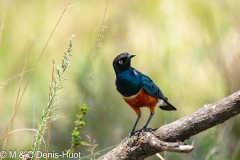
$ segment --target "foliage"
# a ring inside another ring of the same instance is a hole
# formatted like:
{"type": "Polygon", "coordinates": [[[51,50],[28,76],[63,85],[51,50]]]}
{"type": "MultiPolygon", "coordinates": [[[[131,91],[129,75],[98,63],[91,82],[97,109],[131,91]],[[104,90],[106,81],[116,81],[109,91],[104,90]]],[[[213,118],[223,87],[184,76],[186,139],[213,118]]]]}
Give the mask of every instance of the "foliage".
{"type": "Polygon", "coordinates": [[[76,114],[77,120],[73,123],[75,123],[75,126],[73,130],[71,135],[72,135],[71,147],[69,151],[70,153],[74,153],[76,148],[80,146],[81,145],[89,145],[88,142],[85,142],[81,140],[81,136],[80,135],[82,128],[85,124],[85,121],[84,123],[83,118],[89,110],[88,106],[86,104],[82,104],[84,105],[79,106],[80,112],[77,116],[76,114]]]}
{"type": "Polygon", "coordinates": [[[32,154],[34,160],[36,155],[36,154],[40,144],[41,144],[42,140],[43,139],[41,139],[49,125],[50,125],[50,123],[57,119],[60,116],[56,115],[53,115],[54,111],[58,108],[54,107],[55,106],[59,96],[59,94],[63,89],[65,81],[67,80],[63,75],[66,70],[70,65],[70,63],[69,61],[71,56],[72,48],[72,39],[70,39],[70,43],[68,48],[66,52],[65,51],[62,59],[62,63],[61,67],[57,67],[56,72],[57,73],[55,76],[54,71],[55,68],[53,66],[52,77],[52,81],[50,87],[49,99],[46,107],[43,111],[43,113],[40,124],[39,124],[35,139],[33,143],[33,145],[32,149],[33,153],[32,154]]]}

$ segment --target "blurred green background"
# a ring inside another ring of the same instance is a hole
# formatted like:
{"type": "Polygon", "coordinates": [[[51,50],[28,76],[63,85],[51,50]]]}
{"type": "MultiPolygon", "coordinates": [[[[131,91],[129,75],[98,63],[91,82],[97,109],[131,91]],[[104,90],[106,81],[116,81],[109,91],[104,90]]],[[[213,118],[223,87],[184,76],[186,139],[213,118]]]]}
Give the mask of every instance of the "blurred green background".
{"type": "MultiPolygon", "coordinates": [[[[86,125],[82,134],[83,141],[88,133],[98,144],[94,151],[101,150],[121,142],[130,132],[137,117],[135,113],[123,100],[115,88],[115,75],[112,65],[112,61],[119,53],[126,52],[137,55],[132,61],[132,66],[151,77],[178,110],[174,112],[163,112],[159,108],[150,124],[151,128],[155,128],[183,117],[197,110],[207,103],[212,103],[240,90],[240,18],[240,1],[214,0],[210,1],[188,0],[177,1],[169,0],[138,1],[138,0],[126,1],[109,0],[105,23],[106,29],[102,32],[101,44],[95,57],[91,77],[87,82],[88,86],[84,101],[92,110],[85,118],[86,125]]],[[[91,63],[92,53],[101,25],[106,5],[106,0],[72,0],[55,31],[36,69],[25,93],[13,125],[13,130],[24,128],[37,128],[48,99],[49,87],[51,80],[52,59],[60,66],[63,52],[68,48],[70,35],[76,35],[73,41],[73,55],[70,66],[65,75],[68,79],[64,90],[61,94],[57,105],[58,109],[56,113],[63,116],[52,123],[50,151],[60,152],[70,147],[71,133],[78,109],[76,105],[80,104],[88,71],[91,63]]],[[[0,0],[0,19],[2,28],[0,32],[0,80],[3,81],[21,72],[32,42],[33,44],[27,66],[27,71],[32,69],[63,9],[67,2],[63,0],[39,1],[17,0],[0,0]]],[[[224,123],[192,137],[186,142],[190,144],[194,142],[195,150],[188,154],[181,154],[166,152],[159,153],[167,160],[220,160],[225,159],[240,160],[240,117],[237,116],[224,123]]],[[[9,124],[20,79],[16,79],[0,90],[0,137],[4,135],[9,124]]],[[[23,131],[10,135],[6,150],[26,150],[31,148],[33,132],[23,131]]],[[[143,127],[149,115],[149,109],[142,109],[143,115],[137,127],[143,127]]],[[[85,147],[80,147],[82,156],[89,155],[85,147]]],[[[26,73],[23,82],[24,86],[30,73],[26,73]]],[[[158,159],[155,155],[146,159],[153,160],[158,159]]],[[[4,141],[0,141],[1,149],[4,141]]]]}

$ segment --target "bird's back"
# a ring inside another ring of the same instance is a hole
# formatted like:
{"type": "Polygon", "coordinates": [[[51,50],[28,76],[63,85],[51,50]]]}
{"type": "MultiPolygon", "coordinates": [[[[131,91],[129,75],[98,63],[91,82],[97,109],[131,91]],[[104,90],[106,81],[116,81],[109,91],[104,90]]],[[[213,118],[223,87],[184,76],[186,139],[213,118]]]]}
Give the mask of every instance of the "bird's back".
{"type": "Polygon", "coordinates": [[[152,80],[152,79],[138,71],[136,69],[136,73],[137,71],[139,76],[140,75],[142,82],[142,88],[141,86],[142,90],[143,90],[148,94],[153,97],[157,98],[158,99],[163,101],[158,101],[162,103],[159,103],[159,107],[164,110],[176,110],[176,109],[173,105],[169,103],[167,98],[164,95],[160,89],[152,80]]]}

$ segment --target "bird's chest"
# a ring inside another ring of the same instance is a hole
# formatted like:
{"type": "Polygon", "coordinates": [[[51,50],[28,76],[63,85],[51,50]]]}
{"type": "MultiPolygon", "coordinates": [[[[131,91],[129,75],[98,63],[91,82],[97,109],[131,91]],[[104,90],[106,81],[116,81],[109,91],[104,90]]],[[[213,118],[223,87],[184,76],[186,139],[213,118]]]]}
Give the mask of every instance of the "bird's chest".
{"type": "Polygon", "coordinates": [[[123,95],[121,96],[127,97],[132,96],[138,93],[140,90],[142,86],[142,82],[140,78],[141,77],[139,77],[132,72],[133,73],[129,72],[126,72],[128,73],[123,73],[117,76],[116,83],[117,90],[123,95]]]}

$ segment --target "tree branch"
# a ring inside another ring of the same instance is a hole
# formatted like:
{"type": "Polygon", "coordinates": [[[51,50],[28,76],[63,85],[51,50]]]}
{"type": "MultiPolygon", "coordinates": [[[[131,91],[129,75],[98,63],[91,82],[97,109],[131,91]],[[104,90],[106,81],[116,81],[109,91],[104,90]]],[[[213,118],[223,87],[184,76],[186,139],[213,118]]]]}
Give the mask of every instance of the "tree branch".
{"type": "Polygon", "coordinates": [[[162,151],[166,151],[187,153],[193,151],[194,147],[190,145],[184,145],[182,142],[190,137],[210,128],[215,126],[231,118],[240,113],[240,91],[239,91],[223,99],[212,104],[207,104],[197,111],[189,115],[171,123],[163,126],[154,130],[150,132],[144,132],[137,136],[133,136],[127,139],[115,148],[96,160],[121,159],[130,160],[141,160],[147,157],[155,154],[162,151]]]}

